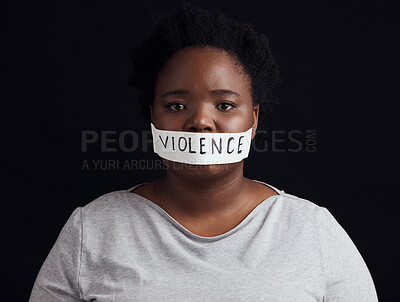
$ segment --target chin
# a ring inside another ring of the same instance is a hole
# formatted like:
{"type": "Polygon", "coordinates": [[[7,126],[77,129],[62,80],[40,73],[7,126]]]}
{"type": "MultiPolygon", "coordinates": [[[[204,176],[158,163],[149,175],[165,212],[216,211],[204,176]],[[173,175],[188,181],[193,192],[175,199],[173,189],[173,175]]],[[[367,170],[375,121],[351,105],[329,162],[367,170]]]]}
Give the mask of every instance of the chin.
{"type": "Polygon", "coordinates": [[[169,170],[175,171],[175,173],[188,175],[200,177],[220,176],[229,172],[241,165],[241,162],[234,163],[228,164],[223,164],[201,165],[195,165],[176,162],[169,161],[164,159],[164,162],[169,170]]]}

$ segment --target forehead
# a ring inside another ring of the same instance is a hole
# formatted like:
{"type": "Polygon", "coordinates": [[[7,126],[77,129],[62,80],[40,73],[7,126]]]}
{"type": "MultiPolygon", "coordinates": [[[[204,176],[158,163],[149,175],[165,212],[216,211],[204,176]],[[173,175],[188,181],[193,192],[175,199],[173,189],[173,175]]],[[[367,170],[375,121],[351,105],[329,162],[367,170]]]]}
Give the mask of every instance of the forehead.
{"type": "Polygon", "coordinates": [[[181,50],[172,56],[160,74],[156,83],[156,90],[170,89],[172,87],[178,89],[188,88],[197,89],[232,89],[241,90],[242,93],[250,93],[250,81],[248,76],[245,72],[243,67],[235,57],[224,50],[211,47],[194,48],[190,47],[181,50]]]}

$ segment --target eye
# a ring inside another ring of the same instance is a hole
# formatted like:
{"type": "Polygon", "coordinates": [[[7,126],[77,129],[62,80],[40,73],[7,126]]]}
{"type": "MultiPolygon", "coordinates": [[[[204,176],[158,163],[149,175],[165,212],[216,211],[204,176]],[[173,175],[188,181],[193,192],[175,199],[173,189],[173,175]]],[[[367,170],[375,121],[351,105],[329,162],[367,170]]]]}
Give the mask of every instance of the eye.
{"type": "Polygon", "coordinates": [[[173,111],[179,111],[183,109],[184,109],[184,105],[180,103],[171,103],[167,105],[167,109],[168,108],[173,111]]]}
{"type": "Polygon", "coordinates": [[[234,105],[226,102],[224,102],[219,104],[218,103],[217,108],[220,109],[222,111],[228,111],[235,107],[234,105]]]}

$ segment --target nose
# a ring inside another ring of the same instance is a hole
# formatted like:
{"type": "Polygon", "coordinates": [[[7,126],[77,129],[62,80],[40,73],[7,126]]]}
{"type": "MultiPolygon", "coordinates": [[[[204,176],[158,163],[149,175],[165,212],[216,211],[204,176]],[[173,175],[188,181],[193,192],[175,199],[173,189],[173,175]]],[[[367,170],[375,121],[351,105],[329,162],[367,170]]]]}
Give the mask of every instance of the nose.
{"type": "Polygon", "coordinates": [[[187,120],[185,125],[185,129],[186,131],[195,132],[215,132],[215,127],[214,122],[212,118],[205,105],[199,105],[201,106],[196,106],[190,114],[187,120]]]}

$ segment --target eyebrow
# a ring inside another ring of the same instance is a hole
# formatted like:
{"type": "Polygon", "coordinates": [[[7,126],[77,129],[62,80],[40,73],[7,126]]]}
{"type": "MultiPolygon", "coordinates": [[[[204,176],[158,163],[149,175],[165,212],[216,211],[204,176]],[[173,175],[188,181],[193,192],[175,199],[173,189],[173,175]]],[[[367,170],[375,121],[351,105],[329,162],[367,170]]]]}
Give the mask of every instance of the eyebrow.
{"type": "Polygon", "coordinates": [[[241,96],[236,92],[231,90],[225,89],[216,89],[218,90],[213,90],[210,92],[211,94],[222,95],[226,94],[238,96],[237,97],[241,96]]]}
{"type": "Polygon", "coordinates": [[[163,94],[162,96],[163,98],[171,95],[185,95],[189,94],[189,91],[185,90],[178,89],[170,91],[169,91],[163,94]]]}
{"type": "MultiPolygon", "coordinates": [[[[240,96],[240,94],[232,90],[226,89],[218,89],[210,91],[210,94],[215,95],[223,95],[225,94],[234,95],[238,97],[240,96]]],[[[189,94],[189,91],[180,89],[176,89],[176,90],[169,91],[163,94],[162,96],[163,98],[172,95],[185,95],[189,94]]]]}

